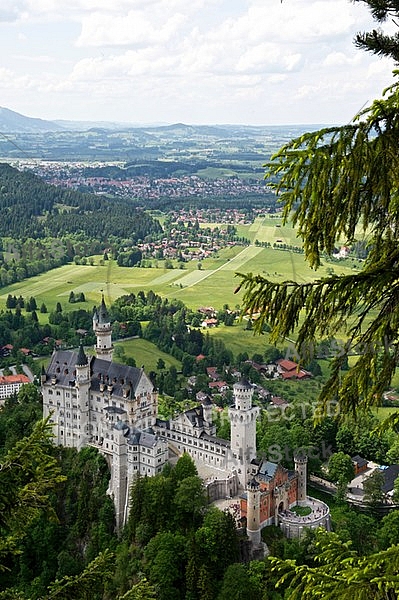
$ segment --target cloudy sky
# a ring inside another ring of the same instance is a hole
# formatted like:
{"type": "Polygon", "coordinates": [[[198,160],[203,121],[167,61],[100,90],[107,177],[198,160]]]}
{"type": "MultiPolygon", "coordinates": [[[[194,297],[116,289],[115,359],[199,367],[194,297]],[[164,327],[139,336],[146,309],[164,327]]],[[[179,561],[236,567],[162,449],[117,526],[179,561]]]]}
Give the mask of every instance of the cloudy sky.
{"type": "Polygon", "coordinates": [[[356,49],[353,44],[354,33],[375,27],[367,10],[359,3],[353,4],[346,0],[17,0],[0,0],[0,105],[29,116],[51,119],[126,121],[132,123],[179,122],[204,124],[229,123],[258,124],[323,123],[342,123],[350,121],[362,106],[379,95],[392,80],[392,63],[356,49]]]}

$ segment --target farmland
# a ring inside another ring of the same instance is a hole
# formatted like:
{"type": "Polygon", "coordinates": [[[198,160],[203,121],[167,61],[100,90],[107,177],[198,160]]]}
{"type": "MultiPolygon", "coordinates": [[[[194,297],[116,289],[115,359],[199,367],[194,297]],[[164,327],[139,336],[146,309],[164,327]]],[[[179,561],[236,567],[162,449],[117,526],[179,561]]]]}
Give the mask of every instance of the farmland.
{"type": "MultiPolygon", "coordinates": [[[[258,273],[275,280],[283,280],[288,279],[300,282],[312,281],[316,278],[327,275],[327,270],[333,268],[336,273],[351,272],[353,268],[349,261],[331,264],[326,262],[316,273],[305,263],[303,255],[269,247],[251,245],[246,247],[238,246],[228,247],[220,250],[216,256],[203,260],[199,271],[197,261],[186,262],[184,270],[180,268],[166,269],[160,261],[158,267],[146,268],[119,267],[115,261],[110,260],[100,264],[100,256],[94,257],[94,265],[82,265],[68,264],[32,278],[2,288],[0,296],[0,306],[4,307],[8,294],[26,297],[34,296],[38,304],[44,302],[49,310],[53,310],[57,302],[61,302],[65,311],[76,309],[76,305],[68,305],[68,298],[71,291],[75,293],[83,292],[88,303],[92,305],[97,305],[103,292],[108,303],[125,294],[152,290],[163,297],[176,298],[181,300],[189,307],[194,309],[202,305],[211,305],[220,310],[225,303],[234,306],[241,304],[242,292],[235,293],[239,280],[235,273],[258,273]]],[[[267,241],[273,244],[276,238],[276,228],[271,218],[257,219],[254,224],[240,227],[245,234],[260,241],[267,241]]],[[[290,225],[278,228],[278,239],[283,239],[290,243],[298,243],[295,231],[290,225]]]]}

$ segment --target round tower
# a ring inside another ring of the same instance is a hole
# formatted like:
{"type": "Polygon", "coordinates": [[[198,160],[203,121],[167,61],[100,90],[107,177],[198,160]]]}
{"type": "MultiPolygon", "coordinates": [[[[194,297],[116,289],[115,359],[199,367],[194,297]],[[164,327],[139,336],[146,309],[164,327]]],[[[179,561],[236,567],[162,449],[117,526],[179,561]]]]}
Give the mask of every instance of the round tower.
{"type": "Polygon", "coordinates": [[[93,330],[96,336],[96,344],[95,349],[96,357],[105,360],[112,361],[113,347],[111,338],[112,332],[110,320],[104,299],[104,295],[102,295],[102,300],[99,310],[95,309],[93,316],[93,330]]]}
{"type": "Polygon", "coordinates": [[[80,449],[85,446],[89,433],[90,416],[89,411],[90,379],[90,367],[88,359],[84,351],[82,343],[80,345],[75,367],[76,372],[75,385],[77,397],[77,404],[79,415],[77,426],[78,430],[73,432],[73,445],[80,449]]]}
{"type": "Polygon", "coordinates": [[[303,453],[299,453],[294,456],[295,470],[298,476],[298,490],[297,501],[299,505],[306,504],[307,492],[307,465],[308,459],[307,455],[303,453]]]}
{"type": "Polygon", "coordinates": [[[252,402],[253,390],[252,386],[247,379],[242,379],[233,385],[233,390],[235,405],[236,410],[246,411],[252,409],[252,402]]]}
{"type": "Polygon", "coordinates": [[[247,489],[247,534],[252,544],[256,546],[260,544],[261,540],[260,519],[260,499],[261,495],[260,486],[257,480],[254,478],[248,482],[247,489]]]}

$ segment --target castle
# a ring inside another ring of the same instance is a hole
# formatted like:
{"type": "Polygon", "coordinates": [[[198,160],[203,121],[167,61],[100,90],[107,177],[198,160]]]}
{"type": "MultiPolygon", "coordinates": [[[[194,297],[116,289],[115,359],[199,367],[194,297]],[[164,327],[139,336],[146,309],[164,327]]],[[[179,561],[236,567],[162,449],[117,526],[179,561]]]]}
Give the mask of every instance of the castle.
{"type": "Polygon", "coordinates": [[[95,447],[105,456],[110,467],[111,477],[108,491],[114,501],[117,527],[122,527],[128,517],[130,485],[138,475],[153,476],[160,472],[171,457],[189,453],[200,470],[206,468],[205,483],[210,501],[241,495],[241,516],[246,519],[248,535],[254,544],[259,544],[261,528],[271,523],[279,524],[288,536],[299,536],[303,526],[328,526],[329,517],[327,507],[323,504],[323,514],[318,510],[309,521],[296,526],[296,515],[289,510],[294,506],[309,503],[306,493],[306,457],[296,457],[296,470],[292,473],[280,465],[256,459],[256,424],[259,408],[252,405],[253,387],[244,379],[233,385],[234,404],[228,411],[231,430],[231,442],[216,437],[212,416],[212,404],[208,397],[196,407],[166,421],[158,418],[158,402],[156,390],[143,369],[112,362],[113,348],[111,337],[111,324],[103,297],[99,308],[93,314],[93,329],[96,336],[95,356],[87,356],[81,344],[78,352],[62,350],[54,351],[47,370],[42,369],[41,382],[44,418],[49,417],[56,444],[79,449],[88,446],[95,447]]]}

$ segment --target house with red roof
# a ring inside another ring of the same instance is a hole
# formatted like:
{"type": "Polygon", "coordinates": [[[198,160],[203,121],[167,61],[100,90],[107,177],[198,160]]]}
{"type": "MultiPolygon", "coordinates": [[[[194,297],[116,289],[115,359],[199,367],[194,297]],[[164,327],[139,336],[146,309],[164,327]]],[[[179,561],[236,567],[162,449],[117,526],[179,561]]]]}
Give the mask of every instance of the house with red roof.
{"type": "Polygon", "coordinates": [[[282,379],[296,379],[300,380],[308,378],[312,376],[311,372],[301,368],[299,364],[293,361],[287,359],[281,358],[276,361],[278,373],[282,379]]]}
{"type": "Polygon", "coordinates": [[[15,393],[18,393],[23,384],[30,383],[30,380],[28,376],[23,374],[15,374],[17,375],[0,376],[0,401],[10,397],[15,393]]]}

